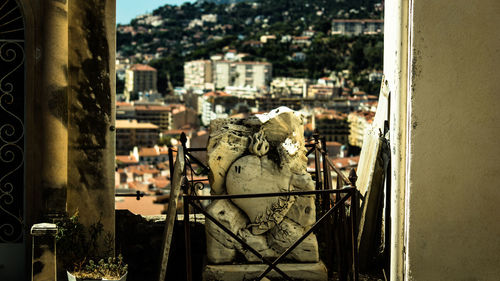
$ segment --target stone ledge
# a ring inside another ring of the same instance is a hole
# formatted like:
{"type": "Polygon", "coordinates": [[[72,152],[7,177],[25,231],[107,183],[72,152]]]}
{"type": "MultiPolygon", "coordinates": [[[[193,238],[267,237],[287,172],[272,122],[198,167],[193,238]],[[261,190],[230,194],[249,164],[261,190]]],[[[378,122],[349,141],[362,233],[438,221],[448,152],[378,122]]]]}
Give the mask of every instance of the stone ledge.
{"type": "MultiPolygon", "coordinates": [[[[252,280],[258,277],[268,266],[264,264],[239,264],[237,265],[206,265],[203,272],[203,281],[233,281],[252,280]]],[[[279,264],[278,267],[284,272],[295,280],[300,281],[328,281],[327,270],[324,264],[321,261],[317,263],[287,263],[279,264]]],[[[283,280],[280,274],[273,270],[266,275],[269,280],[283,280]]]]}

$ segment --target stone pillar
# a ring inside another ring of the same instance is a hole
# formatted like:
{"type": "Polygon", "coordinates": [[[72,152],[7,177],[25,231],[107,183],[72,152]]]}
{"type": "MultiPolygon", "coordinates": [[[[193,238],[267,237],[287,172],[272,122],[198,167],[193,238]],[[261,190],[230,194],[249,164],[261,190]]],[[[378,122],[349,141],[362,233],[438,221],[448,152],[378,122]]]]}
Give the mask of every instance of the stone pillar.
{"type": "Polygon", "coordinates": [[[66,202],[68,139],[67,128],[68,116],[67,112],[68,62],[68,17],[67,13],[68,5],[66,1],[44,0],[43,4],[42,25],[43,34],[42,45],[42,73],[42,87],[38,101],[41,113],[40,120],[41,133],[39,137],[42,161],[40,169],[43,201],[42,206],[45,215],[49,214],[57,216],[64,212],[66,208],[66,202]]]}
{"type": "Polygon", "coordinates": [[[33,236],[32,247],[32,281],[50,281],[57,280],[56,273],[56,246],[55,237],[57,233],[57,227],[55,224],[47,223],[40,223],[32,226],[31,231],[31,235],[33,236]]]}
{"type": "MultiPolygon", "coordinates": [[[[114,127],[115,87],[115,0],[69,1],[69,79],[69,132],[68,187],[67,202],[69,215],[79,209],[80,220],[84,225],[88,226],[99,222],[103,224],[102,240],[103,244],[106,236],[114,237],[114,191],[115,137],[114,127]]],[[[102,251],[112,250],[114,245],[102,245],[102,251]]]]}

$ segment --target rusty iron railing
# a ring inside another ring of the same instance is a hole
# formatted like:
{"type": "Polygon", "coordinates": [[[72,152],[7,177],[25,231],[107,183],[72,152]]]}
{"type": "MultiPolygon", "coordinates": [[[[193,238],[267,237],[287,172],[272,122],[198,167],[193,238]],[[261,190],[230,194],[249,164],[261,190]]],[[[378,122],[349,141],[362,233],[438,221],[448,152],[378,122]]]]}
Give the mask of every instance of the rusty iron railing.
{"type": "MultiPolygon", "coordinates": [[[[303,191],[276,193],[245,194],[235,195],[213,195],[209,196],[187,195],[183,194],[184,206],[185,242],[186,254],[186,276],[188,281],[192,281],[191,270],[191,253],[189,225],[189,206],[192,206],[196,210],[204,214],[206,218],[210,220],[238,242],[245,248],[251,252],[268,265],[267,269],[258,276],[256,280],[261,280],[273,269],[279,273],[287,280],[294,280],[276,266],[305,239],[314,231],[318,229],[318,226],[332,214],[345,206],[344,203],[349,199],[353,201],[357,200],[357,193],[355,187],[346,187],[342,189],[319,190],[309,191],[303,191]],[[335,194],[340,195],[344,194],[339,201],[332,206],[313,224],[309,230],[305,233],[276,259],[272,261],[264,257],[256,250],[249,245],[242,239],[219,222],[200,206],[192,201],[197,200],[222,200],[242,198],[258,198],[267,197],[290,196],[313,195],[323,195],[325,194],[335,194]]],[[[352,231],[352,245],[354,245],[352,250],[353,264],[353,280],[358,280],[357,275],[357,248],[356,250],[357,225],[355,221],[351,221],[352,231]]],[[[356,214],[353,207],[353,212],[351,216],[351,220],[355,220],[356,214]]]]}
{"type": "Polygon", "coordinates": [[[326,142],[320,139],[318,134],[313,134],[313,139],[305,145],[308,149],[306,156],[313,153],[314,157],[315,168],[312,175],[316,183],[316,191],[298,191],[274,193],[243,194],[233,195],[217,195],[203,196],[197,195],[196,189],[203,188],[199,184],[200,180],[194,180],[193,175],[205,174],[209,171],[208,167],[189,152],[206,151],[206,148],[187,148],[184,133],[181,137],[181,143],[186,153],[186,164],[183,199],[186,260],[186,277],[188,281],[192,281],[192,273],[189,214],[191,205],[194,211],[202,214],[238,242],[245,248],[262,260],[268,267],[256,280],[262,280],[272,269],[277,272],[286,280],[294,280],[276,266],[305,239],[313,232],[319,230],[319,226],[323,224],[323,228],[319,231],[321,240],[327,243],[327,266],[330,275],[334,265],[332,253],[336,252],[339,280],[359,280],[357,239],[358,233],[359,194],[355,185],[357,176],[353,169],[348,178],[331,162],[327,155],[326,142]],[[204,200],[227,200],[241,198],[251,198],[289,196],[302,196],[305,195],[317,195],[318,219],[309,230],[277,258],[271,261],[263,256],[212,216],[202,207],[200,202],[204,200]],[[331,173],[332,169],[337,175],[336,189],[332,188],[332,180],[331,173]],[[202,171],[197,173],[190,163],[196,163],[202,171]],[[346,212],[347,205],[350,211],[348,220],[346,212]]]}

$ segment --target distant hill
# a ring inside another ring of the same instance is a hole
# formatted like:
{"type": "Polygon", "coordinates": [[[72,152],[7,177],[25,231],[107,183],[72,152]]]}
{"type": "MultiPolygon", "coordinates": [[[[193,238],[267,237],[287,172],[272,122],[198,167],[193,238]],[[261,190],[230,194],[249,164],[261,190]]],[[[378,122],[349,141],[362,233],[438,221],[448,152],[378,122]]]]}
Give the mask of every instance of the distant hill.
{"type": "Polygon", "coordinates": [[[383,35],[354,37],[332,36],[330,32],[332,19],[381,19],[383,13],[381,0],[199,0],[194,3],[187,2],[180,6],[166,5],[157,8],[151,14],[138,16],[127,25],[117,25],[117,57],[130,58],[132,62],[147,63],[158,69],[158,89],[166,93],[169,84],[182,87],[184,81],[183,68],[185,60],[206,59],[230,49],[247,54],[244,60],[258,60],[267,61],[273,64],[273,76],[300,77],[315,79],[329,75],[333,71],[349,70],[350,77],[364,92],[373,93],[378,83],[373,83],[368,80],[369,72],[382,69],[383,35]],[[275,38],[266,43],[261,42],[261,36],[271,35],[275,38]],[[293,40],[296,38],[308,38],[306,43],[293,40]]]}

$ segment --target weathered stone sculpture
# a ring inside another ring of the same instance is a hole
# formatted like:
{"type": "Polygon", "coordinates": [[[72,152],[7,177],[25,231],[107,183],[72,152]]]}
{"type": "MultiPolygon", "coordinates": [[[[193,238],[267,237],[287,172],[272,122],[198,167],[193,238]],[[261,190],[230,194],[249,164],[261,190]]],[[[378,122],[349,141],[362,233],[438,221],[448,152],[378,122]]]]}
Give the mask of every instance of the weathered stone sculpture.
{"type": "MultiPolygon", "coordinates": [[[[211,133],[208,146],[208,162],[211,170],[209,178],[213,194],[247,194],[313,190],[315,185],[307,171],[307,161],[304,142],[302,115],[283,106],[269,113],[245,119],[220,119],[212,121],[210,129],[211,133]]],[[[265,257],[277,257],[303,235],[315,221],[315,205],[313,196],[279,196],[277,197],[249,198],[226,200],[215,200],[208,208],[208,212],[236,234],[265,257]]],[[[207,255],[210,263],[227,263],[235,260],[238,251],[249,262],[260,261],[255,255],[245,249],[213,223],[207,220],[206,224],[207,240],[207,255]]],[[[319,262],[317,239],[312,233],[286,257],[299,262],[319,262]]]]}

